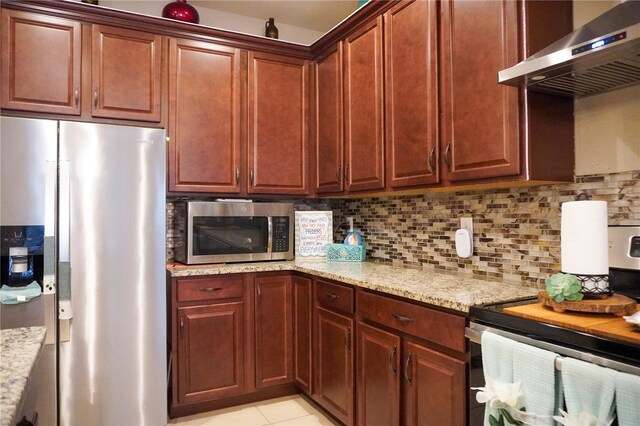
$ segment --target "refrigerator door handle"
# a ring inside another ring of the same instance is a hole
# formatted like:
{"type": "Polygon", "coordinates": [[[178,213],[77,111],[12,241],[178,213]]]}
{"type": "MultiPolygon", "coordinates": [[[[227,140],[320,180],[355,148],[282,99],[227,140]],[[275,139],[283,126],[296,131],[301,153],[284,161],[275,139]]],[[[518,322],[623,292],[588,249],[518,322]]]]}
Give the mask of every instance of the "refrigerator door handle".
{"type": "Polygon", "coordinates": [[[43,289],[45,324],[46,332],[45,345],[55,344],[56,340],[56,325],[57,313],[55,292],[56,294],[56,257],[55,236],[57,173],[57,162],[53,160],[45,162],[45,178],[44,229],[43,254],[43,289]]]}
{"type": "Polygon", "coordinates": [[[58,299],[59,341],[65,342],[70,340],[70,328],[72,315],[71,298],[71,277],[70,254],[70,168],[69,161],[60,161],[59,200],[59,248],[58,279],[58,299]]]}

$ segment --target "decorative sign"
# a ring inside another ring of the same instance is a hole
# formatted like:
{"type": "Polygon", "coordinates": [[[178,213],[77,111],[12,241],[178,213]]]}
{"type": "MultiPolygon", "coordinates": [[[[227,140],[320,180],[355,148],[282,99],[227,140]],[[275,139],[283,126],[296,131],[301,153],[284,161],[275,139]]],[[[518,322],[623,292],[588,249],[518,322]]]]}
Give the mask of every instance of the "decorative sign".
{"type": "Polygon", "coordinates": [[[325,245],[333,242],[333,211],[295,211],[295,256],[307,259],[317,258],[318,259],[324,259],[326,252],[325,245]]]}

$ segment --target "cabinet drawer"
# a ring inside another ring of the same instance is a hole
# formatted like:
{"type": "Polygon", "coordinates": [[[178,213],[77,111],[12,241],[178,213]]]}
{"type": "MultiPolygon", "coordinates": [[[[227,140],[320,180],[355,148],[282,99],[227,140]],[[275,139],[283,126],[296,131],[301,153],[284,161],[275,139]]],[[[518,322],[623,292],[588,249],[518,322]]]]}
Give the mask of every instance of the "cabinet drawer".
{"type": "Polygon", "coordinates": [[[464,336],[465,318],[414,304],[363,291],[358,294],[358,312],[363,318],[438,344],[461,352],[465,352],[465,340],[464,336]]]}
{"type": "Polygon", "coordinates": [[[334,309],[350,313],[354,313],[354,292],[353,288],[323,280],[318,279],[316,282],[316,304],[330,309],[334,309]]]}
{"type": "Polygon", "coordinates": [[[177,285],[177,302],[186,302],[206,300],[225,299],[242,299],[244,288],[242,274],[235,276],[215,277],[197,278],[179,279],[177,285]]]}

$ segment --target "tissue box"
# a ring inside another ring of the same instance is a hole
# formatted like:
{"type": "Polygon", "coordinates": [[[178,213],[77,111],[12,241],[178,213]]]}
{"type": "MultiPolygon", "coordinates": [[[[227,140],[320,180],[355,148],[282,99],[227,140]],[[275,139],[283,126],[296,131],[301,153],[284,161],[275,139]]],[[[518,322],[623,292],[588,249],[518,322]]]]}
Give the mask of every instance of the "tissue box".
{"type": "Polygon", "coordinates": [[[326,257],[327,261],[340,262],[363,262],[366,257],[366,245],[356,245],[334,244],[326,244],[326,257]]]}

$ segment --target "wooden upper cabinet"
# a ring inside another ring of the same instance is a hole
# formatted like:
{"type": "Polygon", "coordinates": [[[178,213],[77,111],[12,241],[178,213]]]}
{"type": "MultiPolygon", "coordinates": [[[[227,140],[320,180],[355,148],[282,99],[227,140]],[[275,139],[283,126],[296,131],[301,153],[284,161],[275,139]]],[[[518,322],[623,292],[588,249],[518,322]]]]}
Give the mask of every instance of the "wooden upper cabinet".
{"type": "Polygon", "coordinates": [[[100,25],[92,25],[92,116],[110,118],[159,122],[161,117],[161,36],[148,33],[100,25]]]}
{"type": "Polygon", "coordinates": [[[171,39],[170,46],[169,97],[169,124],[168,131],[170,138],[168,153],[169,162],[168,167],[169,191],[231,193],[240,193],[241,163],[241,109],[240,92],[244,74],[241,64],[241,50],[218,45],[181,39],[171,39]]]}
{"type": "Polygon", "coordinates": [[[1,108],[9,109],[75,115],[80,115],[81,65],[81,24],[74,21],[30,13],[6,9],[2,9],[2,19],[1,108]]]}
{"type": "Polygon", "coordinates": [[[386,161],[387,187],[396,188],[431,184],[439,182],[438,167],[438,106],[437,83],[437,22],[436,1],[403,1],[395,6],[384,15],[385,31],[385,45],[386,161]]]}
{"type": "Polygon", "coordinates": [[[518,88],[497,84],[497,72],[518,62],[518,27],[517,12],[518,2],[508,1],[492,1],[488,2],[445,0],[441,4],[441,50],[442,136],[443,158],[446,168],[446,180],[456,181],[516,175],[520,174],[520,154],[518,88]]]}
{"type": "Polygon", "coordinates": [[[249,110],[248,117],[248,192],[255,194],[278,194],[307,195],[309,186],[307,161],[308,157],[308,126],[307,122],[308,110],[308,84],[309,62],[305,60],[270,54],[249,51],[248,66],[249,70],[248,83],[249,110]]]}
{"type": "MultiPolygon", "coordinates": [[[[384,90],[383,71],[383,50],[382,15],[354,31],[343,43],[344,65],[344,85],[345,153],[345,170],[347,178],[346,184],[348,191],[371,190],[384,188],[384,115],[383,94],[384,90]]],[[[405,100],[410,103],[411,99],[405,100]]]]}
{"type": "Polygon", "coordinates": [[[316,101],[315,116],[315,139],[316,177],[315,181],[317,193],[325,193],[340,192],[344,190],[343,149],[342,65],[341,44],[337,44],[334,49],[323,58],[315,63],[315,97],[316,101]]]}

